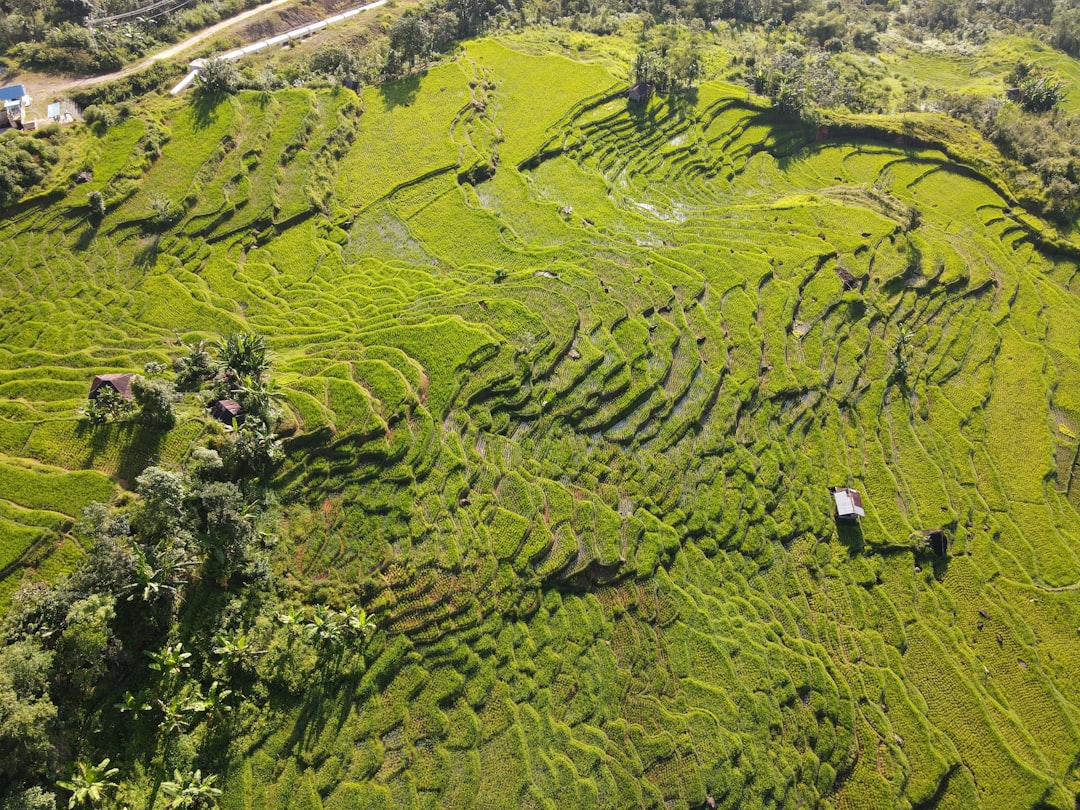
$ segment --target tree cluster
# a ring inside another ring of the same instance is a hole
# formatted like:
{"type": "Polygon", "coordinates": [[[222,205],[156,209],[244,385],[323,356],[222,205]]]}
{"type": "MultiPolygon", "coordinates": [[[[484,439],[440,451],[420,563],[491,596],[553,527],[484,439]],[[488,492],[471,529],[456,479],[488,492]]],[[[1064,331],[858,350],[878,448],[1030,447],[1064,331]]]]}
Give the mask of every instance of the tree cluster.
{"type": "Polygon", "coordinates": [[[1037,68],[1029,62],[1019,61],[1006,78],[1005,83],[1016,86],[1020,104],[1027,112],[1038,113],[1048,112],[1058,107],[1066,95],[1064,82],[1057,76],[1037,68]]]}
{"type": "Polygon", "coordinates": [[[0,4],[0,50],[23,66],[37,69],[78,73],[98,73],[118,69],[125,62],[143,55],[157,45],[178,40],[185,32],[202,28],[256,4],[259,0],[205,0],[191,4],[179,0],[170,8],[157,8],[158,13],[138,14],[139,9],[147,7],[147,0],[61,0],[54,2],[39,0],[3,0],[0,4]]]}
{"type": "MultiPolygon", "coordinates": [[[[77,803],[114,789],[114,769],[82,755],[84,747],[93,747],[86,733],[106,714],[141,716],[167,742],[192,726],[227,711],[232,691],[216,680],[187,677],[193,655],[179,642],[171,641],[183,602],[195,589],[255,587],[268,577],[267,550],[272,542],[270,500],[258,481],[230,478],[228,468],[213,449],[200,448],[183,472],[148,466],[135,480],[135,498],[121,506],[94,504],[85,510],[76,530],[90,545],[90,552],[73,574],[51,586],[29,585],[18,592],[1,629],[6,643],[0,654],[0,806],[14,806],[30,797],[45,797],[50,803],[54,782],[77,803]]],[[[164,794],[189,798],[197,788],[209,799],[216,795],[213,779],[191,771],[189,762],[175,774],[164,794]]],[[[222,657],[238,647],[222,644],[222,657]]]]}
{"type": "Polygon", "coordinates": [[[205,385],[210,387],[211,401],[230,399],[239,403],[245,412],[242,419],[237,422],[219,447],[227,469],[235,476],[264,476],[270,473],[282,456],[281,446],[272,429],[277,419],[277,403],[285,397],[268,376],[272,362],[265,338],[251,333],[234,332],[213,343],[206,340],[184,343],[177,338],[184,351],[173,363],[178,388],[188,391],[197,391],[205,385]]]}
{"type": "Polygon", "coordinates": [[[818,110],[844,108],[859,110],[865,102],[860,96],[857,87],[841,73],[832,54],[822,49],[807,49],[797,43],[790,43],[755,62],[752,83],[755,92],[769,97],[785,115],[812,120],[818,110]]]}
{"type": "Polygon", "coordinates": [[[703,74],[703,67],[700,56],[700,47],[694,36],[687,30],[679,26],[665,25],[648,30],[642,38],[634,63],[634,78],[636,82],[646,83],[662,94],[683,92],[694,87],[703,74]]]}
{"type": "Polygon", "coordinates": [[[1071,223],[1080,212],[1080,116],[1066,116],[1053,111],[1046,113],[1032,113],[1022,102],[1017,104],[963,94],[945,95],[939,102],[940,110],[973,126],[989,141],[995,144],[1013,163],[1010,167],[1014,186],[1020,194],[1025,206],[1061,223],[1071,223]]]}
{"type": "Polygon", "coordinates": [[[30,190],[42,182],[59,159],[59,151],[54,142],[56,134],[47,130],[32,134],[14,134],[0,139],[0,211],[17,202],[30,190]]]}

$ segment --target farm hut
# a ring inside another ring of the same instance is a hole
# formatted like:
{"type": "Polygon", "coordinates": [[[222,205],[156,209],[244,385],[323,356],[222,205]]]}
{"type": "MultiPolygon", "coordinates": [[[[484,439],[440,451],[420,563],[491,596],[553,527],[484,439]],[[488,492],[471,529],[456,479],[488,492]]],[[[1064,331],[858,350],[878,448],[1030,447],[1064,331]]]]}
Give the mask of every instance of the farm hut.
{"type": "Polygon", "coordinates": [[[1008,102],[1019,103],[1022,101],[1023,97],[1022,91],[1017,87],[1011,87],[1006,89],[1006,98],[1008,102]]]}
{"type": "Polygon", "coordinates": [[[921,531],[926,546],[937,556],[944,557],[948,555],[948,538],[943,529],[931,529],[921,531]]]}
{"type": "Polygon", "coordinates": [[[211,415],[215,418],[224,423],[230,425],[234,422],[240,423],[244,421],[245,415],[244,409],[237,401],[230,399],[222,399],[213,403],[211,407],[211,415]]]}
{"type": "Polygon", "coordinates": [[[29,104],[29,98],[22,84],[0,87],[0,126],[15,126],[22,118],[22,107],[29,104]]]}
{"type": "Polygon", "coordinates": [[[645,82],[638,82],[629,89],[628,97],[631,102],[638,103],[642,103],[648,100],[652,92],[652,86],[645,82]]]}
{"type": "Polygon", "coordinates": [[[844,291],[848,291],[857,290],[860,285],[858,280],[848,269],[841,267],[836,267],[836,273],[842,283],[844,291]]]}
{"type": "Polygon", "coordinates": [[[127,401],[133,399],[133,394],[131,388],[132,373],[116,373],[99,375],[93,378],[88,398],[97,399],[103,389],[110,389],[127,401]]]}
{"type": "Polygon", "coordinates": [[[838,520],[856,521],[865,515],[861,494],[856,490],[845,487],[833,489],[833,494],[838,520]]]}

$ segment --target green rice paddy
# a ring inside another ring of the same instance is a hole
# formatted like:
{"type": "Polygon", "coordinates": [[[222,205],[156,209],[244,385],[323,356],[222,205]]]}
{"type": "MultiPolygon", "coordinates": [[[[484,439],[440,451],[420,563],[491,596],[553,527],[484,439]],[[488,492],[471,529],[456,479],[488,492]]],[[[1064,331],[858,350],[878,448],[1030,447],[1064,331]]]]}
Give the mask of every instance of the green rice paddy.
{"type": "Polygon", "coordinates": [[[469,43],[460,59],[385,89],[243,93],[209,109],[176,102],[161,113],[170,136],[158,160],[143,159],[144,122],[128,122],[83,144],[109,208],[100,226],[89,223],[83,186],[20,207],[0,224],[0,594],[5,600],[23,577],[55,575],[82,552],[70,529],[85,504],[110,497],[147,463],[178,464],[204,429],[193,416],[165,435],[130,426],[83,427],[75,417],[93,375],[171,359],[174,338],[244,329],[267,336],[295,428],[277,482],[283,512],[281,580],[357,591],[378,623],[365,670],[352,679],[325,680],[312,671],[272,673],[286,696],[254,697],[237,711],[229,760],[220,763],[226,808],[606,808],[763,807],[1072,808],[1080,786],[1080,484],[1076,483],[1080,403],[1080,278],[1075,260],[1039,250],[1039,232],[995,183],[933,148],[867,139],[821,140],[731,84],[705,83],[694,97],[629,108],[623,85],[601,65],[522,53],[503,41],[469,43]],[[868,511],[860,526],[837,528],[829,487],[858,487],[868,511]],[[906,387],[893,379],[893,344],[903,328],[914,333],[906,387]],[[952,539],[949,559],[932,558],[915,533],[940,526],[952,539]],[[164,194],[178,215],[172,225],[153,222],[152,197],[164,194]]]}

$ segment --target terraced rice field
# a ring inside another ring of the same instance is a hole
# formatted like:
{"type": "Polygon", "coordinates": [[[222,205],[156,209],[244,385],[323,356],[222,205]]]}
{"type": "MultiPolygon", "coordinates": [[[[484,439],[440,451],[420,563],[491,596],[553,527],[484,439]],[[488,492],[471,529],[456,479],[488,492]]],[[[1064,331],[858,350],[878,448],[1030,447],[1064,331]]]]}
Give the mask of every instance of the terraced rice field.
{"type": "Polygon", "coordinates": [[[628,108],[623,87],[603,68],[479,41],[457,61],[382,91],[244,93],[211,110],[169,108],[170,139],[155,163],[137,159],[141,124],[127,124],[87,147],[111,209],[99,227],[87,225],[83,190],[22,206],[0,225],[0,533],[5,596],[26,571],[57,572],[81,551],[70,533],[72,519],[150,460],[175,464],[203,429],[192,418],[164,436],[122,427],[81,429],[74,418],[92,375],[169,359],[172,339],[245,328],[268,336],[296,426],[280,476],[288,577],[360,586],[380,626],[364,676],[310,689],[269,709],[278,732],[235,742],[224,778],[226,807],[565,808],[701,806],[709,795],[726,807],[1072,807],[1080,785],[1080,487],[1076,480],[1080,412],[1080,282],[1075,261],[1039,251],[1032,228],[992,184],[933,149],[868,140],[826,140],[781,119],[739,87],[706,83],[693,98],[628,108]],[[858,487],[868,512],[860,527],[837,528],[828,487],[858,487]],[[908,388],[890,379],[894,342],[903,328],[913,332],[908,388]],[[948,560],[928,556],[915,532],[943,526],[952,539],[948,560]],[[151,194],[165,194],[182,217],[162,230],[150,221],[151,194]]]}

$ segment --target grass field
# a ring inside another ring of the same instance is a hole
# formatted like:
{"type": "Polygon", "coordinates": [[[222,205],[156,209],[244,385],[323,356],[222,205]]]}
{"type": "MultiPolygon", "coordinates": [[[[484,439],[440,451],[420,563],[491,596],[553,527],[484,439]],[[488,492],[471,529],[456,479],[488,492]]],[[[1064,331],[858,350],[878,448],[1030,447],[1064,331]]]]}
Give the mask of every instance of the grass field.
{"type": "Polygon", "coordinates": [[[86,218],[84,190],[18,208],[0,227],[0,600],[26,578],[57,575],[83,553],[70,529],[85,504],[110,497],[149,461],[178,464],[202,430],[190,419],[161,435],[122,426],[88,429],[75,419],[93,375],[170,359],[174,337],[244,328],[265,335],[297,425],[276,484],[284,512],[279,575],[289,582],[355,589],[379,624],[363,674],[337,680],[292,672],[287,700],[241,708],[228,760],[219,762],[227,808],[691,808],[713,796],[721,807],[1072,807],[1080,785],[1080,695],[1076,677],[1080,590],[1080,490],[1077,483],[1080,288],[1075,260],[1047,253],[995,183],[936,149],[866,139],[821,141],[732,85],[706,82],[693,98],[631,107],[608,64],[544,55],[539,36],[470,42],[459,59],[379,90],[244,92],[207,111],[173,100],[159,110],[171,138],[134,187],[126,180],[145,129],[139,122],[81,138],[111,208],[99,225],[86,218]],[[858,527],[836,526],[829,487],[861,489],[868,514],[858,527]],[[937,527],[950,535],[951,558],[932,559],[916,533],[937,527]],[[900,331],[912,333],[905,385],[892,374],[900,331]],[[180,214],[169,226],[152,222],[152,195],[163,194],[180,214]],[[260,734],[243,731],[260,710],[260,734]]]}

